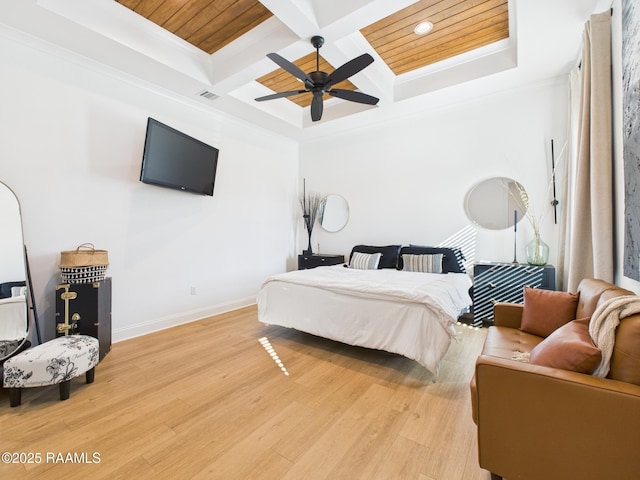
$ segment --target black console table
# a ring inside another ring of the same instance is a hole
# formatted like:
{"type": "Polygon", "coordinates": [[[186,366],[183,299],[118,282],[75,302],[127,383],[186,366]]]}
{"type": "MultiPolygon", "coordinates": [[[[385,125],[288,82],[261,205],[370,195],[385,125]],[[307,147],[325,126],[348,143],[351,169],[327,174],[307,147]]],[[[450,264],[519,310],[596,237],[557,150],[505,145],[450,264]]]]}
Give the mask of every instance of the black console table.
{"type": "Polygon", "coordinates": [[[320,266],[334,265],[338,265],[344,263],[344,255],[336,255],[314,254],[302,254],[298,256],[298,270],[314,268],[320,266]]]}
{"type": "Polygon", "coordinates": [[[498,302],[523,303],[523,290],[525,286],[550,290],[555,290],[555,267],[550,265],[540,266],[535,266],[524,264],[487,263],[479,263],[474,265],[473,295],[473,326],[480,326],[493,323],[493,305],[498,302]]]}

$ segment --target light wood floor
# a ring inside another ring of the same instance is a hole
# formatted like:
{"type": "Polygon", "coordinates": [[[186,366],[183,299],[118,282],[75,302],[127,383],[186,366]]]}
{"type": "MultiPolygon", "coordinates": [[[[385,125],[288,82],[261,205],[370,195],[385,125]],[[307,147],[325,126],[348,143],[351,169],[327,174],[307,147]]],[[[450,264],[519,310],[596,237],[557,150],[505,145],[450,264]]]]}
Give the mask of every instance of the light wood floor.
{"type": "Polygon", "coordinates": [[[2,451],[42,455],[40,464],[13,465],[0,464],[0,479],[232,479],[298,480],[302,479],[433,480],[489,480],[489,473],[477,467],[476,429],[471,419],[468,383],[486,332],[459,326],[460,340],[452,344],[436,380],[419,364],[397,355],[353,347],[278,327],[266,327],[258,322],[255,306],[115,344],[96,369],[96,383],[85,385],[83,376],[72,381],[70,400],[59,402],[57,387],[24,389],[20,407],[10,408],[7,391],[0,392],[0,430],[2,451]],[[94,463],[62,463],[69,452],[94,463]],[[272,347],[283,367],[279,366],[263,344],[272,347]]]}

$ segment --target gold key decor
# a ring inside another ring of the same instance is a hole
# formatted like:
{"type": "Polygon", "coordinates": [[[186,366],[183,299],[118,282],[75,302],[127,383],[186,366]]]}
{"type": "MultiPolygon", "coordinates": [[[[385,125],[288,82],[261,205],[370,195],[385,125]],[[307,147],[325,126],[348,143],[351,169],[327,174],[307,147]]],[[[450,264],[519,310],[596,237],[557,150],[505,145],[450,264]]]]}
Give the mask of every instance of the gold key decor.
{"type": "Polygon", "coordinates": [[[64,333],[65,336],[70,334],[70,331],[77,329],[77,321],[80,320],[80,316],[77,312],[71,315],[71,324],[69,321],[69,300],[77,299],[77,292],[70,291],[70,284],[65,284],[61,285],[57,285],[56,290],[64,289],[64,291],[60,294],[60,298],[64,301],[64,323],[57,323],[57,333],[64,333]]]}

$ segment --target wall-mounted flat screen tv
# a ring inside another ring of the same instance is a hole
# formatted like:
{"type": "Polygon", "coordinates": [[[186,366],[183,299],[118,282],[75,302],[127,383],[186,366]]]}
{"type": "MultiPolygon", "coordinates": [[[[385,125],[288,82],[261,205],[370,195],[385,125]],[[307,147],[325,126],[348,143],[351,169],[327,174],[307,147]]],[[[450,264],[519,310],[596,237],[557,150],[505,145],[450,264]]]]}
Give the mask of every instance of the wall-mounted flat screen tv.
{"type": "Polygon", "coordinates": [[[181,132],[152,118],[148,118],[140,179],[144,183],[200,194],[212,196],[214,187],[219,153],[218,149],[181,132]]]}

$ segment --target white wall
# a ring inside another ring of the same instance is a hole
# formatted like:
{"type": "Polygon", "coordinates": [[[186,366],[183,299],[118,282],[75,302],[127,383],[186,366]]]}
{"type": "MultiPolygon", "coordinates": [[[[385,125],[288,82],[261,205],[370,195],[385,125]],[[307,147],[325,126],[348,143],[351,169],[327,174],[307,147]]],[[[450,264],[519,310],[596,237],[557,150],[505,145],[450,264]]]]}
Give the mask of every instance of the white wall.
{"type": "MultiPolygon", "coordinates": [[[[478,181],[495,176],[510,177],[523,183],[538,214],[545,212],[541,238],[551,245],[550,263],[555,263],[557,227],[553,223],[550,192],[551,164],[550,142],[553,137],[557,156],[566,137],[567,87],[565,78],[553,82],[505,92],[387,124],[366,132],[348,131],[341,136],[303,145],[301,149],[301,177],[307,177],[307,189],[323,193],[339,193],[346,197],[350,205],[350,220],[345,229],[337,233],[327,233],[317,227],[313,235],[314,252],[319,242],[321,252],[348,254],[352,246],[359,243],[380,244],[391,243],[433,245],[441,242],[470,225],[464,211],[464,199],[468,190],[478,181]]],[[[513,230],[493,231],[477,229],[477,260],[504,261],[513,261],[513,230]]],[[[527,221],[518,227],[518,261],[525,262],[524,245],[534,237],[527,221]]]]}
{"type": "MultiPolygon", "coordinates": [[[[415,118],[384,125],[372,132],[346,132],[343,136],[306,144],[301,149],[301,178],[306,176],[308,189],[324,193],[341,193],[350,203],[351,217],[347,227],[338,233],[327,233],[317,226],[313,235],[314,252],[320,246],[321,252],[348,254],[353,245],[359,243],[383,244],[392,243],[437,244],[469,225],[463,206],[464,197],[469,188],[479,180],[493,176],[510,176],[524,184],[538,212],[546,210],[541,236],[551,246],[549,263],[556,264],[558,226],[553,224],[553,212],[549,205],[550,156],[549,143],[553,137],[557,156],[566,140],[567,82],[560,78],[557,82],[499,94],[449,108],[425,113],[415,118]]],[[[640,283],[623,275],[624,244],[624,171],[622,129],[621,0],[614,0],[612,23],[615,193],[616,283],[640,294],[640,283]]],[[[513,260],[513,231],[498,232],[476,229],[476,260],[509,261],[513,260]]],[[[525,222],[518,230],[518,261],[525,262],[524,246],[531,237],[531,230],[525,222]]],[[[299,223],[301,245],[306,244],[306,234],[299,223]]],[[[556,158],[562,170],[564,160],[556,158]]]]}
{"type": "MultiPolygon", "coordinates": [[[[115,341],[250,303],[266,275],[295,267],[295,256],[306,244],[297,202],[297,190],[305,177],[309,191],[343,194],[350,203],[351,219],[343,231],[331,235],[316,227],[313,238],[314,251],[348,254],[354,243],[438,243],[470,225],[463,208],[464,194],[479,180],[493,176],[509,176],[524,184],[538,210],[548,208],[542,234],[551,247],[550,263],[555,263],[557,227],[553,225],[548,193],[550,174],[549,139],[556,139],[556,153],[565,140],[566,80],[562,79],[430,111],[366,131],[351,131],[302,145],[169,96],[101,67],[34,41],[0,31],[0,176],[20,197],[39,314],[48,336],[53,336],[55,286],[58,282],[58,253],[88,241],[109,250],[114,289],[113,318],[115,341]],[[146,117],[152,116],[222,149],[214,197],[200,197],[138,183],[146,117]]],[[[513,257],[513,233],[478,230],[476,259],[511,261],[513,257]]],[[[621,137],[616,126],[616,199],[618,252],[618,272],[622,272],[623,184],[621,137]]],[[[620,64],[620,0],[614,2],[614,81],[615,121],[621,125],[620,64]]],[[[518,260],[524,262],[524,245],[532,236],[526,222],[518,229],[518,260]]],[[[617,282],[640,293],[640,284],[617,274],[617,282]]]]}
{"type": "Polygon", "coordinates": [[[283,271],[296,249],[292,220],[297,201],[298,151],[297,143],[214,113],[195,104],[185,104],[82,59],[31,41],[0,34],[0,106],[0,178],[16,192],[22,204],[25,239],[29,252],[38,313],[48,339],[53,336],[55,320],[55,286],[59,281],[59,252],[89,241],[110,253],[109,275],[113,280],[113,336],[115,341],[252,303],[262,281],[271,273],[283,271]],[[204,197],[142,184],[138,181],[147,116],[155,118],[220,149],[220,153],[214,197],[204,197]]]}

